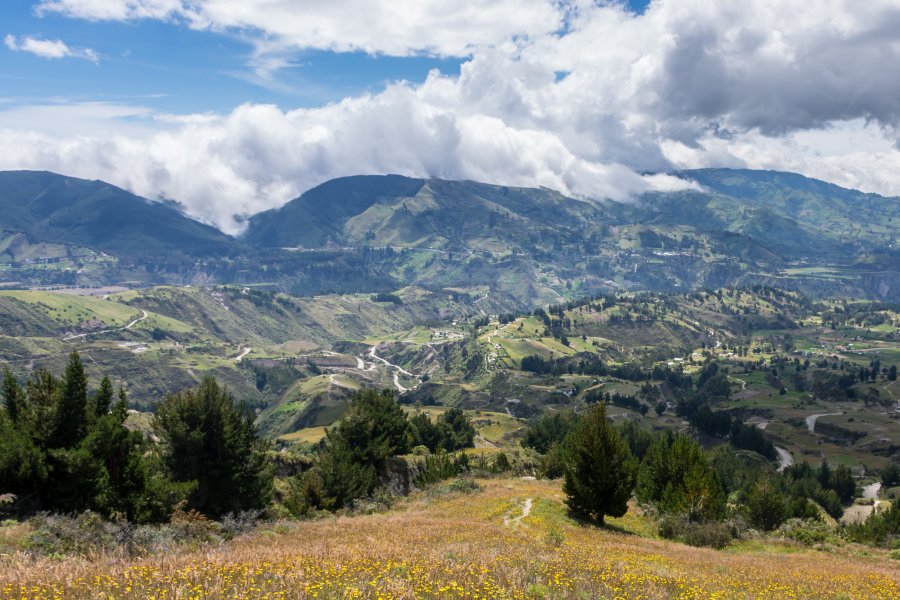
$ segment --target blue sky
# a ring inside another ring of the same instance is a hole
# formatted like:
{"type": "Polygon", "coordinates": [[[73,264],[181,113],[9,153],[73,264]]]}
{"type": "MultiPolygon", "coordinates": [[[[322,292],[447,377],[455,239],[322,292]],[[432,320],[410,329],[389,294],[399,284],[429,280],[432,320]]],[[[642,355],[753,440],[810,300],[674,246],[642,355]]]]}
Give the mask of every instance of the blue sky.
{"type": "MultiPolygon", "coordinates": [[[[398,57],[362,52],[336,52],[312,49],[295,51],[289,59],[293,65],[279,70],[276,82],[255,82],[246,65],[253,46],[239,34],[193,30],[181,23],[155,20],[119,21],[90,21],[51,13],[37,14],[35,0],[5,0],[0,6],[1,36],[11,35],[63,41],[72,48],[89,48],[98,54],[98,64],[86,60],[58,59],[50,60],[25,52],[15,52],[5,47],[0,48],[0,96],[13,102],[28,103],[44,100],[139,102],[168,112],[182,113],[226,111],[241,103],[273,103],[288,107],[313,107],[349,96],[381,91],[387,83],[398,80],[422,82],[432,68],[447,74],[457,74],[465,57],[437,57],[424,52],[417,56],[398,57]]],[[[627,5],[635,12],[643,12],[650,0],[631,0],[627,5]]]]}
{"type": "Polygon", "coordinates": [[[182,24],[147,20],[127,23],[85,21],[52,14],[36,16],[32,0],[5,0],[0,9],[1,37],[9,34],[65,41],[71,48],[92,48],[99,56],[99,65],[86,60],[49,60],[29,53],[0,48],[0,81],[4,81],[0,95],[14,101],[27,103],[42,100],[82,100],[139,102],[172,112],[226,111],[244,102],[273,103],[289,106],[315,106],[351,95],[379,91],[391,80],[422,81],[432,67],[450,73],[458,72],[461,58],[399,57],[371,55],[361,52],[340,53],[315,50],[298,51],[293,58],[295,66],[280,70],[278,82],[266,87],[243,78],[251,46],[237,35],[192,30],[182,24]]]}
{"type": "Polygon", "coordinates": [[[0,13],[0,169],[38,169],[105,180],[147,197],[177,200],[191,215],[231,233],[239,232],[248,215],[280,205],[325,180],[346,175],[387,173],[548,187],[573,196],[628,201],[649,190],[674,190],[690,184],[668,174],[675,170],[703,167],[741,167],[792,171],[866,191],[900,196],[900,6],[895,0],[836,0],[712,2],[705,0],[328,0],[3,0],[0,13]]]}

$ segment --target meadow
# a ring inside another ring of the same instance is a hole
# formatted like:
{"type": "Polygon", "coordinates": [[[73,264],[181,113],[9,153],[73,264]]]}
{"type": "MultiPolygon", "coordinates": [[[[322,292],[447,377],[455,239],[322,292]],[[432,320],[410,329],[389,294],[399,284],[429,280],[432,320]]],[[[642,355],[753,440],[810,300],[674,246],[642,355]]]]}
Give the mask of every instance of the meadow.
{"type": "Polygon", "coordinates": [[[31,560],[20,554],[0,556],[0,599],[103,598],[107,599],[294,598],[465,598],[469,599],[586,598],[627,599],[766,598],[900,599],[900,567],[883,551],[849,545],[819,551],[772,539],[743,541],[723,551],[695,548],[654,538],[652,522],[635,508],[603,530],[568,517],[558,482],[511,479],[479,480],[481,489],[472,493],[457,491],[466,487],[447,484],[416,494],[383,513],[270,524],[226,544],[136,559],[115,556],[96,556],[62,561],[54,558],[31,560]]]}

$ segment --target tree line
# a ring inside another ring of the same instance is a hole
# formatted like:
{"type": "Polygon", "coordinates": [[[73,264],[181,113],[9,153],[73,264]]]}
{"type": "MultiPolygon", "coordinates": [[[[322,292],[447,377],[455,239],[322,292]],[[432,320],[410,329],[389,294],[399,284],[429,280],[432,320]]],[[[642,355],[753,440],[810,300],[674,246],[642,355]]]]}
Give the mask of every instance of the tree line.
{"type": "MultiPolygon", "coordinates": [[[[724,546],[734,536],[738,520],[762,531],[773,530],[789,519],[821,521],[823,511],[835,518],[842,517],[844,506],[853,502],[855,485],[850,469],[843,465],[833,467],[824,461],[817,469],[803,462],[777,473],[766,462],[719,447],[710,454],[689,436],[669,432],[654,434],[629,421],[617,427],[607,419],[605,403],[600,402],[589,407],[583,415],[563,411],[548,413],[530,422],[521,444],[542,454],[541,475],[551,478],[562,478],[568,506],[575,513],[602,524],[607,516],[620,517],[626,513],[628,500],[633,497],[658,518],[660,534],[697,545],[724,546]]],[[[900,535],[900,508],[873,516],[868,525],[848,528],[847,535],[857,540],[881,542],[900,535]]],[[[884,480],[900,480],[900,475],[886,469],[884,480]]]]}
{"type": "Polygon", "coordinates": [[[272,496],[273,470],[267,456],[268,444],[257,435],[252,416],[209,376],[196,388],[172,395],[157,405],[149,436],[127,427],[128,407],[126,392],[120,387],[116,394],[109,378],[104,376],[95,392],[89,393],[89,382],[80,355],[73,351],[61,377],[44,370],[36,370],[23,385],[5,368],[0,389],[0,493],[11,494],[16,500],[8,509],[23,514],[45,511],[70,513],[91,510],[110,518],[122,518],[138,523],[166,521],[177,508],[197,511],[212,517],[265,507],[272,496]]]}

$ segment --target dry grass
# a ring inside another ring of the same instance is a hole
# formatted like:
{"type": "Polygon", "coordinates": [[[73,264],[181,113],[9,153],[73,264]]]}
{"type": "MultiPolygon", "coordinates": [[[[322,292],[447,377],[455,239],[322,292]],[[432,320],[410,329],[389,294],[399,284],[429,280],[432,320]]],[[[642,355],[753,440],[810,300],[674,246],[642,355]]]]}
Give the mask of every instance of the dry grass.
{"type": "Polygon", "coordinates": [[[428,497],[422,494],[391,513],[299,523],[289,528],[264,531],[239,539],[227,547],[134,561],[105,559],[26,562],[19,556],[0,562],[0,598],[410,598],[900,598],[900,571],[882,554],[828,553],[793,549],[792,553],[704,550],[644,537],[648,523],[636,513],[613,521],[611,531],[575,523],[565,515],[558,485],[537,481],[484,481],[485,491],[473,495],[428,497]],[[524,500],[533,499],[531,514],[520,520],[524,500]]]}

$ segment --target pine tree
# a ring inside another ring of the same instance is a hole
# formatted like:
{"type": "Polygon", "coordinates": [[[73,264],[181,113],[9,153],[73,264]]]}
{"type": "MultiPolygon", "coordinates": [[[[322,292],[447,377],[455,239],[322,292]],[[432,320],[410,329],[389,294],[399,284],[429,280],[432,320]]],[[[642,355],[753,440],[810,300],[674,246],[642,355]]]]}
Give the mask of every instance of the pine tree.
{"type": "Polygon", "coordinates": [[[114,393],[112,384],[108,376],[104,376],[102,380],[99,388],[93,399],[93,415],[96,417],[101,417],[109,413],[113,398],[114,393]]]}
{"type": "Polygon", "coordinates": [[[670,435],[658,437],[650,447],[644,457],[638,478],[636,493],[641,502],[654,504],[663,512],[685,514],[692,522],[718,518],[725,509],[725,496],[717,474],[697,442],[685,435],[670,435]]]}
{"type": "Polygon", "coordinates": [[[210,516],[218,517],[231,512],[263,508],[271,497],[274,473],[266,456],[268,445],[258,437],[252,418],[241,406],[235,406],[231,395],[211,377],[206,377],[196,390],[187,390],[169,397],[158,406],[153,425],[164,445],[164,461],[174,481],[186,483],[194,482],[195,488],[190,497],[189,506],[210,516]]]}
{"type": "Polygon", "coordinates": [[[87,378],[83,364],[77,352],[72,352],[64,374],[61,392],[55,407],[52,430],[51,447],[58,448],[71,448],[77,445],[87,434],[87,378]]]}
{"type": "MultiPolygon", "coordinates": [[[[316,469],[321,485],[322,508],[340,509],[353,500],[370,494],[376,487],[379,477],[385,473],[388,459],[408,451],[413,436],[405,414],[390,390],[379,391],[365,390],[356,394],[348,411],[335,428],[327,431],[326,448],[321,454],[316,469]]],[[[440,432],[429,422],[419,419],[419,425],[423,432],[440,432]]]]}
{"type": "Polygon", "coordinates": [[[635,467],[631,452],[616,430],[607,423],[605,403],[598,403],[583,415],[568,438],[563,490],[567,496],[566,503],[573,511],[604,524],[605,515],[618,517],[627,513],[627,503],[634,487],[635,467]]]}
{"type": "Polygon", "coordinates": [[[0,396],[2,396],[3,406],[9,419],[14,423],[18,422],[22,407],[23,399],[23,391],[15,377],[8,367],[4,367],[3,376],[2,387],[0,387],[0,396]]]}
{"type": "Polygon", "coordinates": [[[781,493],[769,477],[765,476],[758,480],[751,491],[748,500],[748,509],[750,522],[753,526],[766,531],[770,531],[782,523],[787,517],[787,505],[785,496],[781,493]]]}

